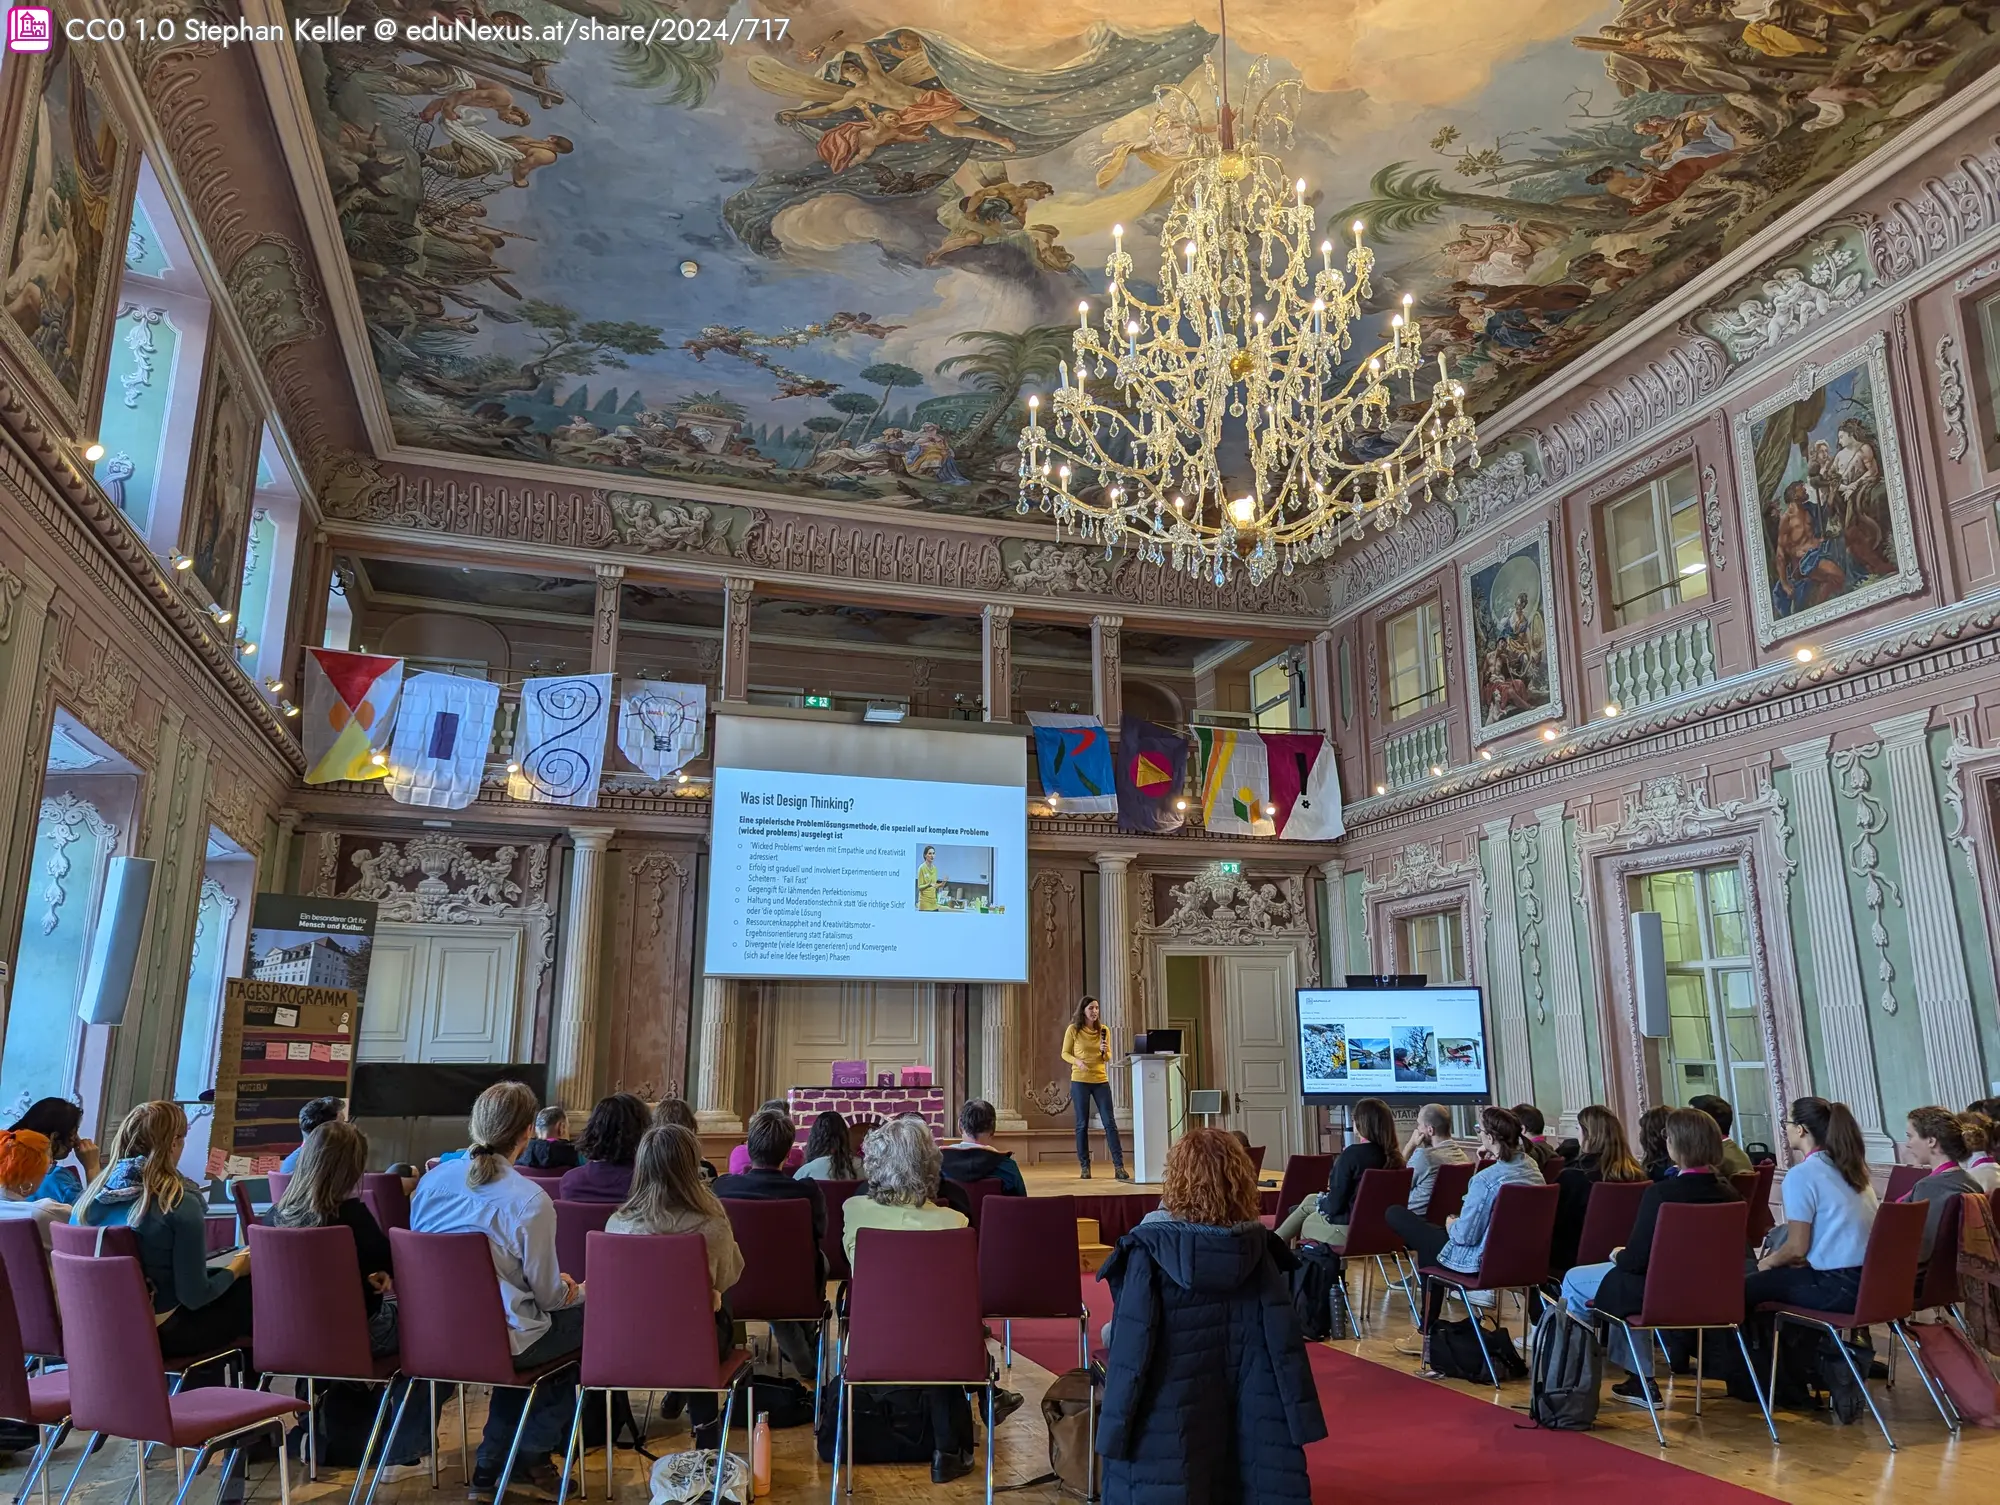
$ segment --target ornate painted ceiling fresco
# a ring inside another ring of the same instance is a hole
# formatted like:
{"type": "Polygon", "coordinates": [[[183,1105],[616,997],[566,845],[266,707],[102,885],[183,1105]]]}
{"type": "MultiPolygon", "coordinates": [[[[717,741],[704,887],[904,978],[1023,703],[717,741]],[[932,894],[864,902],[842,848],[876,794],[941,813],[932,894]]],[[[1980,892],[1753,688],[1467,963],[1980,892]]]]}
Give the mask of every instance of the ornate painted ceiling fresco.
{"type": "MultiPolygon", "coordinates": [[[[769,493],[997,517],[1013,512],[1014,441],[1028,392],[1051,383],[1080,299],[1100,294],[1113,223],[1143,252],[1177,167],[1202,144],[1165,126],[1154,89],[1195,79],[1215,49],[1215,11],[1187,0],[804,1],[783,25],[736,5],[728,42],[301,42],[297,54],[382,386],[399,441],[422,449],[769,493]]],[[[1993,0],[1269,0],[1239,0],[1230,15],[1236,80],[1262,52],[1305,87],[1287,167],[1305,178],[1327,224],[1368,220],[1383,313],[1407,289],[1481,416],[1490,415],[1676,289],[1982,72],[1996,57],[1993,0]]],[[[347,0],[348,22],[464,17],[562,29],[574,19],[675,20],[661,0],[347,0]]]]}

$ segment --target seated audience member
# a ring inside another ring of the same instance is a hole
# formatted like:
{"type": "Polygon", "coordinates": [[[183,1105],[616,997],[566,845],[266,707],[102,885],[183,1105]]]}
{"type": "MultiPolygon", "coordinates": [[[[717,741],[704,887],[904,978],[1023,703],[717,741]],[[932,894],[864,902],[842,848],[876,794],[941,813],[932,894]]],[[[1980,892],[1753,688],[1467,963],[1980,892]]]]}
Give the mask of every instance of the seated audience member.
{"type": "Polygon", "coordinates": [[[1546,1119],[1541,1110],[1531,1103],[1521,1103],[1510,1109],[1522,1123],[1524,1135],[1524,1146],[1539,1168],[1544,1168],[1551,1157],[1560,1157],[1567,1161],[1574,1159],[1580,1152],[1580,1143],[1573,1138],[1563,1140],[1559,1143],[1551,1142],[1546,1133],[1546,1119]]]}
{"type": "Polygon", "coordinates": [[[1976,1181],[1983,1192],[1991,1195],[2000,1181],[2000,1165],[1991,1153],[1994,1134],[1992,1121],[1979,1113],[1969,1112],[1959,1116],[1960,1129],[1968,1150],[1968,1158],[1962,1167],[1976,1181]]]}
{"type": "Polygon", "coordinates": [[[1748,1172],[1754,1168],[1744,1148],[1730,1137],[1733,1126],[1733,1109],[1726,1099],[1711,1094],[1704,1094],[1690,1098],[1689,1107],[1708,1113],[1716,1122],[1723,1136],[1721,1157],[1717,1167],[1724,1179],[1748,1172]]]}
{"type": "MultiPolygon", "coordinates": [[[[1406,1208],[1389,1208],[1387,1222],[1415,1254],[1419,1265],[1437,1264],[1458,1274],[1476,1274],[1489,1232],[1495,1203],[1502,1187],[1511,1184],[1544,1185],[1539,1168],[1527,1151],[1521,1124],[1511,1111],[1489,1106],[1480,1112],[1479,1151],[1493,1160],[1471,1178],[1461,1210],[1440,1229],[1406,1208]]],[[[1425,1324],[1426,1333],[1434,1324],[1446,1292],[1443,1285],[1430,1281],[1425,1324]]]]}
{"type": "MultiPolygon", "coordinates": [[[[823,1285],[827,1275],[821,1246],[826,1232],[826,1211],[818,1181],[797,1179],[782,1168],[796,1137],[796,1125],[785,1111],[767,1106],[751,1117],[747,1132],[750,1168],[743,1173],[720,1176],[713,1183],[714,1196],[725,1200],[803,1200],[810,1212],[810,1231],[819,1279],[823,1285]]],[[[783,1356],[803,1375],[817,1372],[817,1326],[796,1322],[772,1324],[783,1356]]]]}
{"type": "Polygon", "coordinates": [[[177,1170],[189,1127],[183,1109],[167,1100],[139,1104],[129,1111],[114,1137],[109,1162],[88,1185],[72,1211],[71,1222],[84,1226],[127,1225],[138,1240],[141,1268],[151,1289],[162,1354],[167,1358],[211,1354],[243,1342],[251,1331],[250,1259],[241,1251],[220,1267],[209,1266],[202,1190],[177,1170]]]}
{"type": "Polygon", "coordinates": [[[356,1194],[366,1163],[368,1143],[365,1135],[351,1124],[336,1120],[322,1125],[306,1138],[290,1181],[268,1217],[271,1226],[285,1228],[348,1227],[354,1238],[365,1308],[369,1316],[371,1352],[379,1356],[397,1351],[397,1308],[392,1285],[393,1264],[390,1243],[365,1203],[356,1194]]]}
{"type": "Polygon", "coordinates": [[[1100,1273],[1113,1295],[1105,1387],[1097,1424],[1097,1451],[1104,1457],[1103,1499],[1110,1505],[1172,1500],[1304,1502],[1311,1494],[1303,1448],[1328,1432],[1289,1292],[1290,1251],[1259,1223],[1260,1196],[1252,1163],[1229,1133],[1215,1128],[1195,1128],[1168,1151],[1161,1204],[1121,1239],[1100,1273]]]}
{"type": "Polygon", "coordinates": [[[1452,1136],[1452,1111],[1443,1104],[1427,1104],[1419,1110],[1415,1129],[1403,1150],[1405,1162],[1413,1173],[1412,1189],[1406,1205],[1410,1211],[1421,1216],[1427,1214],[1439,1166],[1469,1163],[1471,1158],[1452,1136]]]}
{"type": "Polygon", "coordinates": [[[0,1132],[0,1219],[33,1219],[45,1236],[49,1222],[68,1219],[70,1206],[41,1196],[40,1189],[49,1178],[52,1164],[50,1136],[36,1130],[16,1128],[0,1132]]]}
{"type": "MultiPolygon", "coordinates": [[[[725,1358],[733,1347],[734,1324],[724,1296],[743,1273],[744,1261],[722,1203],[700,1174],[699,1143],[694,1134],[679,1125],[649,1127],[641,1139],[635,1159],[630,1196],[607,1221],[607,1233],[643,1235],[701,1233],[706,1246],[718,1355],[725,1358]]],[[[689,1418],[694,1425],[697,1447],[716,1447],[721,1434],[716,1396],[698,1391],[685,1397],[689,1418]]]]}
{"type": "Polygon", "coordinates": [[[963,1140],[941,1151],[942,1176],[959,1184],[988,1179],[1000,1181],[1004,1195],[1023,1197],[1027,1194],[1024,1180],[1011,1152],[993,1149],[989,1141],[996,1128],[997,1117],[993,1105],[981,1099],[970,1099],[962,1106],[959,1117],[963,1140]]]}
{"type": "MultiPolygon", "coordinates": [[[[442,1162],[421,1179],[411,1205],[411,1227],[418,1233],[478,1232],[487,1237],[501,1294],[516,1370],[531,1368],[578,1351],[582,1341],[584,1286],[558,1268],[555,1207],[543,1188],[517,1171],[514,1163],[533,1135],[537,1103],[532,1089],[519,1082],[499,1082],[480,1093],[469,1121],[470,1148],[464,1157],[442,1162]]],[[[573,1411],[573,1387],[559,1380],[542,1384],[524,1429],[514,1476],[528,1490],[555,1492],[558,1481],[550,1457],[562,1446],[573,1411]]],[[[468,1494],[475,1500],[491,1501],[527,1397],[526,1387],[493,1389],[468,1494]]]]}
{"type": "MultiPolygon", "coordinates": [[[[1851,1310],[1858,1294],[1861,1270],[1878,1203],[1869,1175],[1861,1132],[1847,1105],[1810,1096],[1792,1102],[1786,1124],[1787,1143],[1800,1159],[1778,1183],[1785,1218],[1747,1279],[1745,1294],[1754,1362],[1769,1363],[1771,1319],[1754,1315],[1762,1303],[1782,1303],[1818,1310],[1851,1310]]],[[[1806,1377],[1795,1373],[1780,1353],[1777,1399],[1803,1395],[1806,1377]]]]}
{"type": "Polygon", "coordinates": [[[1352,1111],[1353,1133],[1359,1137],[1340,1152],[1330,1169],[1327,1191],[1307,1198],[1288,1212],[1275,1230],[1287,1244],[1301,1237],[1338,1248],[1345,1246],[1351,1209],[1364,1172],[1373,1169],[1401,1170],[1405,1161],[1396,1138],[1393,1112],[1379,1099],[1367,1098],[1356,1103],[1352,1111]]]}
{"type": "Polygon", "coordinates": [[[1639,1119],[1637,1153],[1646,1177],[1657,1182],[1673,1174],[1674,1169],[1666,1143],[1665,1134],[1668,1117],[1672,1110],[1665,1106],[1656,1106],[1646,1110],[1639,1119]]]}
{"type": "Polygon", "coordinates": [[[536,1116],[534,1138],[524,1151],[518,1165],[526,1169],[569,1170],[582,1164],[582,1157],[568,1133],[566,1110],[559,1106],[550,1106],[542,1109],[536,1116]]]}
{"type": "Polygon", "coordinates": [[[1593,1104],[1579,1110],[1580,1152],[1576,1160],[1566,1165],[1556,1180],[1561,1192],[1551,1251],[1551,1269],[1564,1272],[1575,1263],[1593,1185],[1600,1181],[1635,1182],[1649,1179],[1628,1145],[1621,1121],[1608,1108],[1593,1104]]]}
{"type": "Polygon", "coordinates": [[[303,1149],[303,1141],[317,1128],[326,1123],[343,1120],[345,1116],[345,1101],[337,1097],[322,1097],[308,1101],[300,1111],[298,1117],[302,1143],[300,1147],[291,1151],[280,1161],[280,1172],[287,1174],[294,1172],[303,1149]]]}
{"type": "Polygon", "coordinates": [[[799,1179],[846,1181],[860,1181],[863,1176],[860,1162],[853,1153],[850,1128],[844,1116],[836,1111],[826,1110],[816,1116],[804,1150],[804,1160],[794,1174],[799,1179]]]}
{"type": "Polygon", "coordinates": [[[570,1201],[623,1203],[629,1193],[634,1160],[639,1142],[651,1122],[645,1105],[631,1093],[616,1093],[599,1100],[575,1145],[584,1162],[565,1172],[558,1183],[557,1198],[570,1201]]]}
{"type": "MultiPolygon", "coordinates": [[[[651,1123],[653,1127],[675,1126],[683,1128],[695,1136],[698,1150],[700,1143],[700,1131],[695,1113],[682,1097],[670,1096],[662,1099],[653,1109],[651,1123]]],[[[699,1168],[705,1182],[713,1182],[718,1174],[713,1164],[704,1159],[699,1159],[699,1168]]]]}
{"type": "Polygon", "coordinates": [[[1920,1258],[1926,1263],[1929,1259],[1939,1225],[1951,1199],[1966,1192],[1980,1192],[1979,1182],[1963,1167],[1970,1154],[1956,1116],[1943,1107],[1927,1106],[1911,1110],[1907,1116],[1906,1136],[1903,1146],[1904,1162],[1929,1171],[1901,1200],[1928,1204],[1920,1258]]]}
{"type": "Polygon", "coordinates": [[[14,1133],[35,1132],[47,1137],[50,1168],[34,1192],[34,1198],[72,1206],[80,1197],[85,1183],[95,1178],[101,1168],[98,1146],[80,1134],[82,1111],[79,1105],[62,1097],[46,1097],[33,1102],[12,1127],[14,1133]],[[74,1156],[82,1173],[62,1163],[74,1156]]]}
{"type": "MultiPolygon", "coordinates": [[[[1716,1120],[1707,1112],[1690,1108],[1670,1110],[1666,1130],[1668,1152],[1677,1174],[1650,1184],[1642,1199],[1629,1240],[1609,1262],[1572,1267],[1563,1278],[1562,1293],[1569,1312],[1587,1321],[1589,1308],[1628,1319],[1640,1313],[1659,1209],[1669,1203],[1707,1204],[1739,1201],[1735,1188],[1718,1170],[1722,1139],[1716,1120]]],[[[1636,1357],[1621,1336],[1609,1344],[1607,1357],[1632,1377],[1613,1387],[1613,1394],[1636,1405],[1659,1404],[1659,1393],[1653,1380],[1651,1340],[1640,1334],[1632,1341],[1647,1347],[1636,1357]]],[[[1579,1117],[1595,1112],[1609,1114],[1605,1108],[1586,1108],[1579,1117]]],[[[1632,1176],[1619,1179],[1640,1179],[1636,1162],[1631,1162],[1632,1176]]]]}
{"type": "MultiPolygon", "coordinates": [[[[728,1163],[728,1173],[741,1174],[749,1169],[751,1164],[747,1142],[732,1149],[728,1163]]],[[[805,1155],[801,1147],[794,1145],[787,1153],[782,1169],[789,1172],[795,1171],[804,1163],[805,1155]]],[[[783,1099],[771,1099],[761,1104],[759,1111],[776,1111],[789,1116],[789,1103],[783,1099]]]]}
{"type": "MultiPolygon", "coordinates": [[[[895,1118],[872,1131],[863,1145],[868,1185],[844,1204],[843,1246],[851,1265],[856,1261],[858,1233],[864,1228],[932,1230],[967,1227],[966,1215],[933,1202],[941,1177],[940,1155],[926,1123],[919,1116],[895,1118]]],[[[934,1483],[948,1482],[970,1472],[973,1466],[972,1412],[963,1387],[931,1387],[926,1390],[934,1446],[931,1474],[934,1483]]],[[[1019,1405],[1021,1397],[1015,1394],[1008,1412],[1019,1405]]],[[[1002,1414],[996,1397],[996,1423],[1002,1414]]]]}

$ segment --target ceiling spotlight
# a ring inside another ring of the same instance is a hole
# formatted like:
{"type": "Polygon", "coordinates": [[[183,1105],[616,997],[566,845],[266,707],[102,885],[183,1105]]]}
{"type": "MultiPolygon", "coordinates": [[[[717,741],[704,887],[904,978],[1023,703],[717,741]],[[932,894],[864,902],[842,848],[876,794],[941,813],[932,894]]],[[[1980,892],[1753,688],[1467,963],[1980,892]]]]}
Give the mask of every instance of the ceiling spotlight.
{"type": "Polygon", "coordinates": [[[177,571],[187,571],[195,564],[192,557],[177,551],[171,555],[169,561],[173,569],[177,571]]]}
{"type": "Polygon", "coordinates": [[[1379,797],[1386,794],[1386,787],[1381,784],[1377,784],[1374,789],[1375,794],[1379,797]]]}
{"type": "Polygon", "coordinates": [[[91,441],[82,446],[81,453],[85,461],[94,464],[103,459],[106,452],[105,447],[101,442],[91,441]]]}
{"type": "Polygon", "coordinates": [[[1491,749],[1482,748],[1478,754],[1482,761],[1492,761],[1493,755],[1491,749]]]}
{"type": "Polygon", "coordinates": [[[1812,662],[1816,655],[1812,648],[1802,646],[1796,650],[1794,656],[1798,663],[1805,664],[1812,662]]]}
{"type": "Polygon", "coordinates": [[[1559,731],[1555,726],[1551,725],[1543,728],[1541,732],[1541,739],[1551,743],[1558,739],[1559,731]]]}
{"type": "Polygon", "coordinates": [[[284,682],[280,679],[273,678],[265,680],[265,687],[268,693],[276,696],[284,690],[284,682]]]}
{"type": "Polygon", "coordinates": [[[509,775],[514,775],[519,774],[521,770],[521,766],[518,762],[510,761],[506,766],[506,770],[509,775]]]}
{"type": "Polygon", "coordinates": [[[1434,764],[1430,766],[1431,777],[1441,777],[1444,771],[1442,766],[1438,764],[1434,764]]]}
{"type": "Polygon", "coordinates": [[[227,625],[233,618],[233,613],[216,603],[210,603],[206,608],[209,614],[218,625],[227,625]]]}
{"type": "Polygon", "coordinates": [[[684,770],[676,772],[676,783],[685,784],[688,780],[688,776],[684,770]]]}
{"type": "Polygon", "coordinates": [[[685,278],[693,278],[698,274],[699,268],[697,261],[691,259],[680,262],[679,267],[680,274],[685,278]]]}
{"type": "Polygon", "coordinates": [[[1185,812],[1188,808],[1189,802],[1184,798],[1177,798],[1174,803],[1174,807],[1177,812],[1185,812]]]}
{"type": "Polygon", "coordinates": [[[1603,713],[1606,718],[1614,719],[1621,714],[1622,708],[1616,701],[1606,703],[1603,709],[1603,713]]]}
{"type": "Polygon", "coordinates": [[[376,751],[370,754],[369,762],[372,766],[381,767],[386,765],[387,761],[386,752],[376,751]]]}
{"type": "Polygon", "coordinates": [[[1264,814],[1268,817],[1275,817],[1277,810],[1275,803],[1266,803],[1264,807],[1264,814]]]}
{"type": "Polygon", "coordinates": [[[244,657],[254,656],[258,650],[258,645],[253,641],[245,641],[238,645],[238,655],[244,657]]]}
{"type": "Polygon", "coordinates": [[[288,718],[296,718],[300,713],[300,707],[288,700],[281,701],[281,708],[284,715],[288,718]]]}

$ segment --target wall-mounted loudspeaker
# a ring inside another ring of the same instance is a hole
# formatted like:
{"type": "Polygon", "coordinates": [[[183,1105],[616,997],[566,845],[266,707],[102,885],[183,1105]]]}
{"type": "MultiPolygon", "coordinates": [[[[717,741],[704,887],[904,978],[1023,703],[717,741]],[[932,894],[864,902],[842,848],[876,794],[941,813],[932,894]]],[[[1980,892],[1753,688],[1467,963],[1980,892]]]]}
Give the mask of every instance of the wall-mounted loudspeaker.
{"type": "Polygon", "coordinates": [[[1631,947],[1636,1007],[1640,1036],[1650,1038],[1666,1038],[1670,1031],[1662,920],[1657,912],[1639,911],[1631,915],[1631,947]]]}
{"type": "Polygon", "coordinates": [[[155,864],[153,858],[115,857],[110,860],[78,1010],[80,1017],[88,1024],[119,1024],[123,1021],[141,942],[155,864]]]}

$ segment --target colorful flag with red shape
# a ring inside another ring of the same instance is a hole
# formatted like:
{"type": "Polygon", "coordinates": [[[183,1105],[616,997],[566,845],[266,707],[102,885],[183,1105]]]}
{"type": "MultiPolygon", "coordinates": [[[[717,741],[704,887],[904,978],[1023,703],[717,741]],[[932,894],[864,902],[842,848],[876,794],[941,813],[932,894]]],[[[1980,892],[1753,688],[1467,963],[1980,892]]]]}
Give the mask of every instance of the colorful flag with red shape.
{"type": "Polygon", "coordinates": [[[1187,742],[1179,731],[1127,715],[1122,721],[1118,751],[1115,761],[1119,830],[1140,834],[1155,834],[1179,830],[1186,817],[1177,804],[1182,800],[1188,759],[1187,742]]]}
{"type": "Polygon", "coordinates": [[[1033,727],[1042,789],[1059,812],[1099,814],[1116,812],[1118,805],[1108,733],[1097,716],[1031,711],[1027,717],[1033,727]]]}
{"type": "Polygon", "coordinates": [[[308,784],[381,778],[387,774],[386,756],[404,671],[403,659],[314,647],[307,652],[303,741],[309,767],[303,779],[308,784]]]}
{"type": "Polygon", "coordinates": [[[1263,738],[1268,762],[1271,802],[1278,808],[1274,821],[1280,840],[1331,840],[1344,835],[1344,819],[1335,756],[1329,740],[1320,733],[1264,733],[1263,738]]]}

